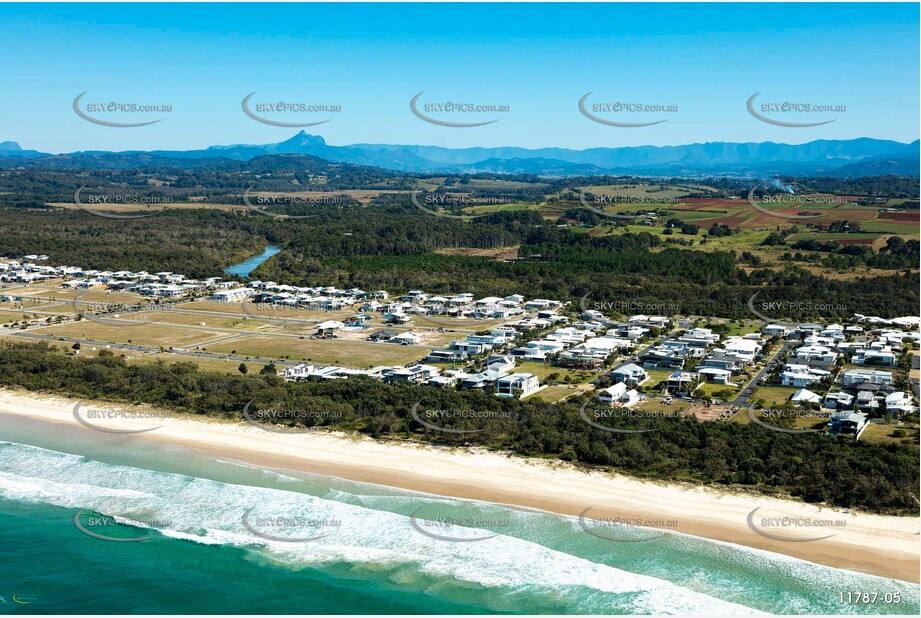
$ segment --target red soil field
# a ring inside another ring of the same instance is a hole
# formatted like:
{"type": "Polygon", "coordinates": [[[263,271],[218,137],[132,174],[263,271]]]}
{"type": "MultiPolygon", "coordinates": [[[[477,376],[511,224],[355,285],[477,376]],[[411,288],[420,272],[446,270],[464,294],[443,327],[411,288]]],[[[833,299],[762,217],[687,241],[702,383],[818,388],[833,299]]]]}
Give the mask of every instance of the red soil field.
{"type": "Polygon", "coordinates": [[[917,223],[921,218],[919,215],[921,211],[915,210],[895,213],[888,212],[880,213],[878,218],[883,219],[887,219],[905,223],[917,223]]]}

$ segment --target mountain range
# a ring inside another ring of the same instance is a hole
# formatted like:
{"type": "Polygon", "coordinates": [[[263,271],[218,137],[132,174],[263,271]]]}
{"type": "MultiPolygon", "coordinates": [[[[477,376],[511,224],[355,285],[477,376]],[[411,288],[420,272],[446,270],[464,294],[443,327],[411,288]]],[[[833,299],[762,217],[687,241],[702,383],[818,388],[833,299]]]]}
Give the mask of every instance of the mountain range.
{"type": "Polygon", "coordinates": [[[671,146],[604,147],[579,150],[552,147],[535,149],[504,147],[447,148],[436,146],[379,144],[328,145],[322,137],[302,131],[287,140],[273,144],[212,146],[201,150],[175,151],[164,150],[111,152],[105,151],[84,151],[57,155],[22,149],[16,142],[0,142],[0,167],[63,168],[74,166],[121,169],[146,165],[192,168],[224,161],[245,161],[268,155],[298,154],[316,157],[327,161],[369,166],[403,172],[527,174],[558,176],[625,174],[653,176],[751,175],[762,176],[767,174],[853,176],[896,174],[906,176],[919,176],[919,141],[908,143],[868,138],[845,140],[818,140],[798,145],[769,142],[713,142],[671,146]]]}

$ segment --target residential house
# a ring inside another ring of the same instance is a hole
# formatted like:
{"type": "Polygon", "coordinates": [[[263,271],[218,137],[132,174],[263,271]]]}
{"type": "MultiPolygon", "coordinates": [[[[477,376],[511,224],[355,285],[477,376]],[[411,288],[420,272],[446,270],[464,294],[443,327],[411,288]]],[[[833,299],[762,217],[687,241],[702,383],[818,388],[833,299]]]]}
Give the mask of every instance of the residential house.
{"type": "Polygon", "coordinates": [[[853,435],[857,440],[868,424],[868,420],[867,415],[851,411],[841,411],[832,416],[829,422],[828,431],[828,435],[853,435]]]}
{"type": "Polygon", "coordinates": [[[814,403],[821,403],[823,398],[819,395],[807,389],[799,389],[790,397],[790,401],[795,404],[814,403]]]}
{"type": "Polygon", "coordinates": [[[896,355],[889,349],[876,350],[874,349],[863,349],[857,351],[852,360],[853,364],[869,365],[894,366],[896,361],[896,355]]]}
{"type": "Polygon", "coordinates": [[[702,376],[708,381],[713,383],[727,385],[731,385],[732,372],[728,370],[710,367],[697,368],[697,373],[702,376]]]}
{"type": "Polygon", "coordinates": [[[642,400],[643,396],[634,389],[629,389],[628,385],[622,382],[613,385],[601,391],[598,398],[601,402],[612,407],[630,407],[638,403],[642,400]]]}
{"type": "Polygon", "coordinates": [[[840,377],[841,384],[846,385],[873,384],[891,384],[893,379],[892,373],[885,371],[862,369],[851,369],[843,372],[840,377]]]}
{"type": "Polygon", "coordinates": [[[330,320],[332,321],[326,321],[321,323],[316,326],[316,335],[325,338],[330,338],[335,336],[336,332],[345,327],[343,322],[330,320]]]}
{"type": "Polygon", "coordinates": [[[648,373],[641,367],[633,363],[629,363],[621,366],[611,371],[610,375],[614,382],[626,384],[627,386],[634,387],[638,386],[646,382],[649,378],[648,373]]]}
{"type": "Polygon", "coordinates": [[[539,390],[540,387],[538,378],[532,374],[528,373],[514,373],[498,379],[496,382],[496,396],[503,397],[523,398],[539,390]]]}
{"type": "Polygon", "coordinates": [[[695,390],[699,384],[698,376],[694,372],[677,371],[667,377],[666,384],[666,392],[677,395],[680,394],[689,394],[695,390]]]}
{"type": "Polygon", "coordinates": [[[781,384],[785,386],[803,387],[811,385],[822,380],[831,375],[830,372],[799,364],[786,364],[781,374],[781,384]]]}
{"type": "Polygon", "coordinates": [[[852,395],[843,391],[828,392],[824,399],[823,405],[827,408],[834,409],[848,409],[853,405],[855,397],[852,395]]]}

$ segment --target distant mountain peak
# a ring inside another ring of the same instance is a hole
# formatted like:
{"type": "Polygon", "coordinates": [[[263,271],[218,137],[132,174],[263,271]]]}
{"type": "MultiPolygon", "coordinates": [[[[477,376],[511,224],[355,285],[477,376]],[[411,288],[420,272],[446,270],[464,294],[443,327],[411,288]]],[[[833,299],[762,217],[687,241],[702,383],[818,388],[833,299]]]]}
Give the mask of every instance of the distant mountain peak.
{"type": "Polygon", "coordinates": [[[303,130],[302,130],[288,140],[279,143],[279,146],[325,146],[326,144],[324,138],[318,135],[312,135],[303,130]]]}
{"type": "Polygon", "coordinates": [[[21,151],[22,149],[18,143],[13,141],[5,141],[0,143],[0,151],[21,151]]]}

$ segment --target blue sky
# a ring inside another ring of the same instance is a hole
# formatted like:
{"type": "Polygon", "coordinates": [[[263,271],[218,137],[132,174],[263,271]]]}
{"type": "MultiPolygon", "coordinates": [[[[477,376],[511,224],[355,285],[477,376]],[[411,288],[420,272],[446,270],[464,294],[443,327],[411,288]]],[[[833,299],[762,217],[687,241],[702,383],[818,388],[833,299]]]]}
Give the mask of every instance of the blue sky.
{"type": "Polygon", "coordinates": [[[254,100],[341,105],[339,113],[262,115],[284,121],[334,119],[307,131],[321,135],[331,144],[368,143],[586,148],[716,141],[770,141],[800,143],[813,140],[870,137],[911,141],[919,137],[919,6],[915,4],[834,4],[372,4],[124,4],[0,4],[4,35],[0,40],[0,140],[18,140],[23,147],[53,152],[87,149],[186,149],[218,144],[277,142],[298,130],[268,126],[246,117],[239,108],[242,97],[255,90],[254,100]],[[165,118],[160,124],[131,128],[104,127],[82,120],[71,109],[73,98],[86,90],[85,101],[172,105],[171,113],[120,115],[117,120],[165,118]],[[846,113],[773,116],[796,121],[836,119],[835,123],[809,128],[779,127],[756,120],[745,109],[747,98],[761,90],[761,100],[846,105],[846,113]],[[430,115],[457,121],[502,118],[498,123],[474,128],[443,127],[424,122],[410,113],[409,100],[423,90],[423,101],[454,101],[510,106],[507,114],[430,115]],[[678,112],[663,114],[597,115],[631,121],[669,119],[660,125],[638,128],[610,127],[590,121],[578,112],[578,100],[592,90],[590,103],[623,101],[678,106],[678,112]]]}

